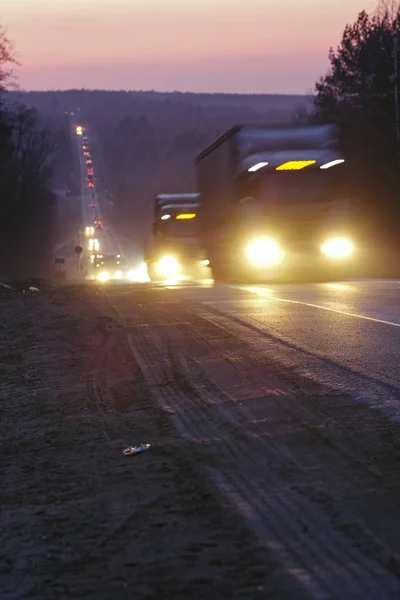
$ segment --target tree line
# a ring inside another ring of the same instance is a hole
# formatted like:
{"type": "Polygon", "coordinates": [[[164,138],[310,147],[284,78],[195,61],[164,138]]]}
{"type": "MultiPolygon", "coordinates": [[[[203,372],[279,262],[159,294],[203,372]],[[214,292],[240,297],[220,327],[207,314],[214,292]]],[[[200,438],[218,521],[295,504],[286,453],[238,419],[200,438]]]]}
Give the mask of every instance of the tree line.
{"type": "Polygon", "coordinates": [[[341,142],[349,163],[350,185],[360,217],[379,244],[399,248],[398,222],[400,217],[400,108],[399,104],[400,86],[400,4],[396,2],[382,2],[374,13],[361,12],[354,23],[346,25],[340,44],[329,52],[330,71],[316,83],[312,120],[337,124],[341,142]]]}
{"type": "Polygon", "coordinates": [[[34,109],[9,101],[7,89],[14,84],[13,68],[17,63],[14,57],[13,48],[4,28],[0,27],[0,280],[25,278],[31,276],[47,276],[51,267],[51,251],[54,209],[54,200],[51,189],[52,158],[55,146],[42,124],[38,114],[34,109]]]}

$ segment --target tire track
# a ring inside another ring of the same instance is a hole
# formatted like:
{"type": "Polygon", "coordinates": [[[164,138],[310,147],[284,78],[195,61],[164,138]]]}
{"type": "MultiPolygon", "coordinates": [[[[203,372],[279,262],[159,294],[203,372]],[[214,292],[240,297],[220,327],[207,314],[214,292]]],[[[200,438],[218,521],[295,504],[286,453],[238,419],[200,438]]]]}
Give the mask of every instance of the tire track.
{"type": "MultiPolygon", "coordinates": [[[[211,399],[206,376],[202,375],[203,389],[201,394],[183,367],[182,357],[176,351],[177,340],[190,337],[181,331],[181,336],[176,335],[177,326],[169,330],[167,321],[177,323],[177,317],[173,310],[164,317],[164,325],[159,324],[159,310],[155,310],[153,316],[158,324],[147,327],[135,327],[135,318],[130,309],[121,308],[120,300],[117,308],[114,301],[113,305],[130,329],[128,335],[129,343],[155,398],[165,410],[173,410],[175,425],[182,434],[198,442],[207,441],[206,446],[214,451],[214,461],[219,465],[208,468],[213,480],[241,512],[274,556],[278,556],[291,575],[315,598],[355,597],[396,598],[399,592],[398,582],[375,561],[364,555],[341,533],[334,530],[322,511],[292,489],[287,491],[280,481],[278,497],[271,487],[265,467],[265,456],[269,456],[271,465],[282,451],[274,445],[273,438],[257,437],[245,429],[247,425],[242,412],[237,410],[238,401],[223,402],[223,389],[219,398],[217,386],[211,399]],[[237,424],[242,421],[242,430],[237,424]],[[305,532],[303,522],[307,523],[305,532]]],[[[287,462],[287,457],[281,457],[281,463],[287,462]]],[[[210,348],[205,348],[205,354],[210,353],[210,348]]]]}

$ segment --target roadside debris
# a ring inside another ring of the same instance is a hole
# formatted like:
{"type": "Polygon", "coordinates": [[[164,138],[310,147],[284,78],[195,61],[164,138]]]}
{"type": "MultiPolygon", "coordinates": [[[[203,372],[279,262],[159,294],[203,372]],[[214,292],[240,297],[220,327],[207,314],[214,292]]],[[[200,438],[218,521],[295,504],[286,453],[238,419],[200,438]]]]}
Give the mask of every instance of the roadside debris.
{"type": "Polygon", "coordinates": [[[38,292],[40,291],[39,288],[32,286],[30,286],[29,289],[29,291],[34,292],[38,292]]]}
{"type": "Polygon", "coordinates": [[[136,454],[143,452],[149,449],[150,448],[150,444],[146,443],[147,444],[141,444],[135,447],[130,446],[124,450],[123,449],[123,454],[127,456],[129,455],[136,454]]]}

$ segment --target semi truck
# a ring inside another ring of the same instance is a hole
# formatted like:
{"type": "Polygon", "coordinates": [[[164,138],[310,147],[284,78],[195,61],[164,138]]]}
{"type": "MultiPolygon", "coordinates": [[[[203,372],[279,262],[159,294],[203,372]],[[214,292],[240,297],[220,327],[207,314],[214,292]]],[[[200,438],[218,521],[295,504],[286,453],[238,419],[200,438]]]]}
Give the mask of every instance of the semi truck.
{"type": "Polygon", "coordinates": [[[199,154],[195,161],[201,203],[200,224],[200,238],[215,279],[248,281],[271,280],[289,277],[331,277],[350,272],[357,253],[354,232],[351,201],[346,193],[346,165],[344,155],[339,151],[336,128],[330,125],[285,126],[275,127],[264,125],[240,125],[229,130],[199,154]]]}
{"type": "Polygon", "coordinates": [[[199,215],[199,194],[191,193],[183,193],[181,194],[159,194],[154,199],[154,218],[152,226],[152,235],[145,248],[145,257],[149,278],[153,281],[163,281],[173,278],[193,278],[202,277],[202,270],[207,264],[207,260],[204,255],[200,244],[198,223],[199,215]]]}

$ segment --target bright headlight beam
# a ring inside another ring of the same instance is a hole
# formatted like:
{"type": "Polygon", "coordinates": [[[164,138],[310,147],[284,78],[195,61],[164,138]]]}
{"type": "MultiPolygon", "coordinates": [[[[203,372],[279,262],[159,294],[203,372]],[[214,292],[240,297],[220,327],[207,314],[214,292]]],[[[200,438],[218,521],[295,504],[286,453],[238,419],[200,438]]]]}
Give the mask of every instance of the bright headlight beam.
{"type": "Polygon", "coordinates": [[[353,245],[351,241],[345,238],[336,238],[327,241],[326,243],[321,246],[321,251],[329,257],[332,258],[344,258],[348,256],[352,253],[354,249],[353,245]]]}
{"type": "Polygon", "coordinates": [[[248,167],[248,172],[255,172],[264,167],[268,165],[268,162],[260,162],[256,164],[249,168],[248,167]]]}
{"type": "Polygon", "coordinates": [[[260,238],[253,241],[244,249],[250,261],[259,265],[272,265],[278,263],[282,257],[282,253],[278,246],[274,241],[267,238],[260,238]]]}
{"type": "Polygon", "coordinates": [[[177,260],[173,257],[163,257],[158,263],[158,269],[161,274],[166,277],[176,276],[179,272],[179,265],[177,260]]]}
{"type": "Polygon", "coordinates": [[[327,169],[337,165],[345,162],[344,159],[336,159],[338,160],[334,160],[320,166],[320,169],[327,169]]]}

